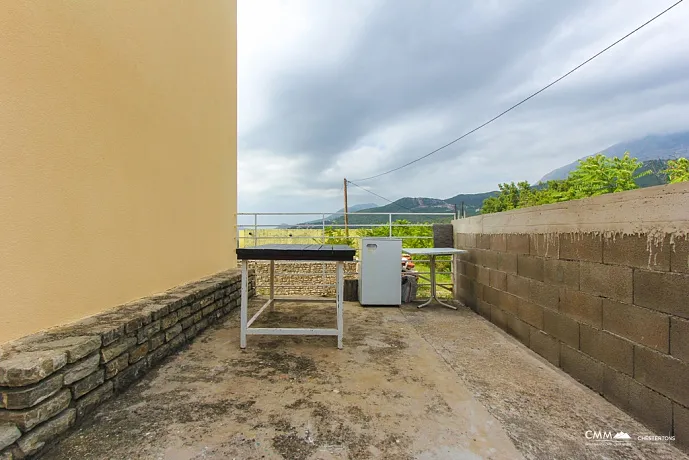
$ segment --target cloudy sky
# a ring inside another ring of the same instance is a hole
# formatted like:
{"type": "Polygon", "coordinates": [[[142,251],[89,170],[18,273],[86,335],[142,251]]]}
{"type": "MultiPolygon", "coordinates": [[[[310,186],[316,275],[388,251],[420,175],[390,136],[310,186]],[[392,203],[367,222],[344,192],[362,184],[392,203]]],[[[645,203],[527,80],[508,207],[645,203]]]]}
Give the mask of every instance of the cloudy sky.
{"type": "MultiPolygon", "coordinates": [[[[443,145],[529,95],[671,5],[675,0],[576,0],[238,0],[239,212],[277,212],[334,211],[342,207],[342,178],[360,179],[392,168],[443,145]]],[[[685,2],[552,88],[487,127],[416,165],[360,185],[393,200],[405,196],[446,197],[495,189],[498,182],[527,179],[534,182],[551,170],[615,143],[650,134],[689,130],[689,2],[685,2]]],[[[350,203],[385,202],[355,188],[350,191],[350,203]]]]}

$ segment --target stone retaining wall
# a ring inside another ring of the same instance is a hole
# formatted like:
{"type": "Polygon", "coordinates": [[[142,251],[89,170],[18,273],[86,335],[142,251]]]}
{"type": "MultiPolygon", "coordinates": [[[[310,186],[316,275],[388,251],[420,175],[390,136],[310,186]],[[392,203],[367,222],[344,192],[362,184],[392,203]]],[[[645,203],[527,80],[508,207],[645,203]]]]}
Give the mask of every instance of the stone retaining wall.
{"type": "MultiPolygon", "coordinates": [[[[29,336],[4,345],[0,349],[0,460],[21,459],[35,454],[104,401],[116,395],[142,376],[165,357],[179,349],[210,325],[221,320],[240,303],[241,275],[238,270],[231,270],[171,289],[163,293],[140,299],[78,322],[29,336]]],[[[255,273],[250,274],[250,296],[255,293],[255,273]]]]}
{"type": "MultiPolygon", "coordinates": [[[[294,261],[275,261],[275,295],[294,295],[310,297],[335,297],[336,267],[336,262],[294,261]],[[317,286],[317,284],[331,284],[334,286],[317,286]],[[304,273],[307,275],[296,275],[296,273],[304,273]]],[[[264,261],[249,261],[249,267],[255,270],[258,285],[269,285],[270,281],[269,274],[270,262],[264,261]]],[[[356,279],[357,262],[344,262],[344,269],[345,279],[356,279]]],[[[267,295],[269,288],[262,287],[257,289],[260,295],[267,295]]]]}

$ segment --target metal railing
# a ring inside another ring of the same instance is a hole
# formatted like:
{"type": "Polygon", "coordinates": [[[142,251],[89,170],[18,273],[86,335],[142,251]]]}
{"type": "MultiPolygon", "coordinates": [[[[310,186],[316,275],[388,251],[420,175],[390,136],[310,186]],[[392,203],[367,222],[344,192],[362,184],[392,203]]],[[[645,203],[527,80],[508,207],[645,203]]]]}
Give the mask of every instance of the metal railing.
{"type": "MultiPolygon", "coordinates": [[[[349,236],[345,235],[345,225],[342,219],[344,212],[335,213],[238,213],[237,234],[237,247],[250,247],[266,244],[287,244],[291,243],[302,244],[349,244],[355,248],[358,262],[361,238],[367,236],[360,234],[369,229],[388,228],[387,232],[376,230],[376,237],[401,238],[404,247],[418,246],[432,247],[433,234],[432,229],[433,223],[443,222],[447,223],[457,216],[453,213],[385,213],[365,212],[347,213],[350,222],[347,226],[349,236]],[[429,231],[421,230],[418,235],[407,235],[395,230],[407,227],[426,229],[429,231]],[[297,217],[303,217],[305,222],[299,224],[279,225],[276,221],[294,220],[297,217]],[[421,223],[398,223],[408,217],[421,218],[429,221],[421,223]],[[371,223],[361,223],[365,219],[371,223]]],[[[326,271],[327,262],[312,262],[321,264],[321,273],[305,272],[281,272],[278,268],[281,263],[276,261],[275,276],[286,274],[307,277],[309,287],[334,287],[334,283],[328,283],[326,278],[333,275],[326,271]],[[318,275],[321,279],[319,284],[313,282],[318,275]]],[[[445,275],[450,275],[450,282],[437,282],[439,286],[451,292],[453,287],[452,263],[449,270],[435,270],[441,279],[445,275]]],[[[429,286],[430,271],[418,270],[419,286],[429,286]]],[[[429,264],[429,259],[414,259],[415,264],[429,264]]],[[[345,270],[346,276],[357,276],[357,271],[345,270]]],[[[257,284],[256,288],[267,288],[268,284],[257,284]]],[[[449,255],[445,261],[438,257],[438,262],[447,262],[451,260],[449,255]]],[[[276,287],[287,287],[287,285],[276,285],[276,287]]]]}

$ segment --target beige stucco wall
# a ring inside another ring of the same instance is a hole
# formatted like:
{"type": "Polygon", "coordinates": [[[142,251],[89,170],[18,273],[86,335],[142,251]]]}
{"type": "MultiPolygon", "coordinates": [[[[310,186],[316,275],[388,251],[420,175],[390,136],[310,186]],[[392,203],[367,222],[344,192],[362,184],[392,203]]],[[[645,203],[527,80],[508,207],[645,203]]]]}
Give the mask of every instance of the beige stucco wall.
{"type": "Polygon", "coordinates": [[[236,2],[232,0],[4,0],[0,5],[0,300],[0,343],[55,325],[72,321],[114,306],[236,265],[234,250],[236,199],[236,2]]]}

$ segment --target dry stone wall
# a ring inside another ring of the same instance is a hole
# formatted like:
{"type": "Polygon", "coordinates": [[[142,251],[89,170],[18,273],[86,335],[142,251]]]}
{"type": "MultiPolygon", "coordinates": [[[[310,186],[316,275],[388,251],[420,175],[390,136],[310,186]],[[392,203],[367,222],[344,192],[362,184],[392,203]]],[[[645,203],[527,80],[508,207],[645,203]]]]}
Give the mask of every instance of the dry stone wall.
{"type": "Polygon", "coordinates": [[[545,233],[515,234],[507,233],[455,233],[455,246],[470,251],[457,262],[456,297],[542,356],[644,423],[658,434],[675,436],[677,444],[689,449],[689,239],[682,235],[634,234],[606,235],[594,233],[545,233]]]}
{"type": "MultiPolygon", "coordinates": [[[[52,442],[101,403],[122,391],[170,354],[182,347],[210,325],[221,320],[240,303],[241,275],[238,270],[231,270],[194,282],[176,287],[163,293],[138,300],[75,323],[29,336],[2,346],[0,353],[0,460],[19,459],[35,455],[48,443],[52,442]]],[[[250,272],[249,295],[255,294],[255,274],[250,272]]]]}
{"type": "MultiPolygon", "coordinates": [[[[294,261],[275,261],[275,295],[295,295],[307,297],[335,297],[336,269],[336,262],[294,261]],[[323,284],[328,284],[333,286],[318,286],[323,284]]],[[[249,267],[255,270],[257,286],[268,286],[270,282],[270,262],[264,261],[249,261],[249,267]]],[[[357,279],[357,262],[344,262],[344,271],[345,279],[357,279]]],[[[258,287],[258,294],[265,295],[269,293],[269,287],[258,287]]]]}

